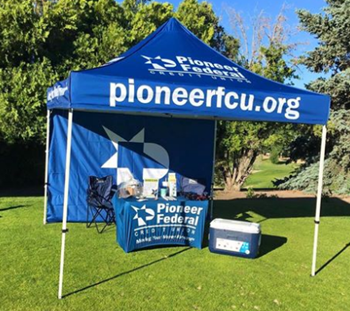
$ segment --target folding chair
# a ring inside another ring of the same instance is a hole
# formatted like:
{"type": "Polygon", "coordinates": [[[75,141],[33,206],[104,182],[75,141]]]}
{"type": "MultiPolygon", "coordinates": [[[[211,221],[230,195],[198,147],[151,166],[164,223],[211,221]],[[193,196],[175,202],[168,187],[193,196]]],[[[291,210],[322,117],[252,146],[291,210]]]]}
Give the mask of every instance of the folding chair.
{"type": "Polygon", "coordinates": [[[115,214],[112,202],[111,201],[113,197],[114,193],[113,179],[111,175],[101,178],[93,176],[89,176],[89,183],[87,193],[87,219],[86,224],[87,228],[91,227],[94,222],[98,233],[102,233],[107,226],[115,223],[115,214]],[[104,223],[104,225],[101,230],[98,223],[101,219],[104,223]],[[90,221],[90,212],[92,217],[90,221]]]}

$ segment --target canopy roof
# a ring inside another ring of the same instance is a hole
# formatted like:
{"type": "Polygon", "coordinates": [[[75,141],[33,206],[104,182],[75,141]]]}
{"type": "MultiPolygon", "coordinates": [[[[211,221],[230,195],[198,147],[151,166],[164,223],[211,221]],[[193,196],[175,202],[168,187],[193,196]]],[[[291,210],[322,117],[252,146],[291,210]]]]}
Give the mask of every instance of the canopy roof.
{"type": "Polygon", "coordinates": [[[48,109],[60,108],[67,109],[71,108],[81,110],[111,111],[129,113],[168,114],[188,117],[285,122],[316,124],[326,124],[329,115],[330,101],[329,96],[287,86],[261,77],[239,66],[207,45],[199,39],[173,17],[148,37],[119,57],[100,67],[81,71],[72,71],[67,79],[57,83],[48,90],[48,109]]]}

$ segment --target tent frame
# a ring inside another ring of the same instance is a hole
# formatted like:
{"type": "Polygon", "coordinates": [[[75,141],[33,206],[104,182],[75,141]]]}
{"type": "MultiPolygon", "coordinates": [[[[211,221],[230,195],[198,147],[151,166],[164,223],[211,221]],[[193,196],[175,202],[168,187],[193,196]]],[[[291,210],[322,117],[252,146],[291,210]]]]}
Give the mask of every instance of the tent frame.
{"type": "Polygon", "coordinates": [[[72,130],[73,116],[73,109],[69,109],[68,119],[67,138],[66,160],[65,175],[64,199],[63,208],[62,232],[61,250],[60,265],[59,282],[58,295],[59,300],[62,298],[63,282],[64,265],[65,245],[66,234],[68,231],[67,227],[68,203],[69,187],[70,171],[71,149],[72,130]]]}
{"type": "Polygon", "coordinates": [[[318,238],[320,219],[321,208],[321,204],[323,185],[323,175],[325,155],[326,145],[326,141],[327,129],[325,125],[323,125],[322,130],[322,135],[320,155],[319,171],[318,186],[315,217],[314,224],[315,222],[314,236],[313,253],[312,260],[312,264],[311,275],[313,278],[316,274],[316,264],[317,254],[318,238]]]}
{"type": "MultiPolygon", "coordinates": [[[[67,225],[68,205],[69,187],[70,171],[71,149],[72,132],[73,122],[73,109],[69,109],[68,117],[67,142],[65,175],[64,198],[63,211],[62,232],[60,266],[59,278],[58,299],[62,299],[63,284],[64,268],[65,246],[66,233],[68,232],[67,225]]],[[[318,237],[320,220],[321,206],[323,183],[323,176],[326,142],[327,127],[323,124],[322,131],[322,136],[320,154],[320,159],[318,185],[317,198],[316,204],[314,238],[311,275],[312,277],[316,275],[316,263],[317,255],[318,237]]],[[[50,117],[51,111],[48,110],[48,118],[47,122],[48,126],[47,130],[46,151],[45,180],[45,192],[44,223],[46,223],[47,195],[47,186],[48,178],[47,174],[48,164],[49,135],[50,117]]],[[[217,120],[215,120],[214,152],[213,163],[213,172],[211,188],[211,195],[213,196],[214,175],[215,165],[216,142],[217,120]]],[[[210,216],[212,219],[213,213],[213,200],[212,198],[210,208],[210,216]]]]}
{"type": "Polygon", "coordinates": [[[213,155],[213,160],[212,179],[211,183],[210,200],[210,220],[214,219],[213,218],[213,211],[214,193],[214,179],[215,171],[216,153],[216,145],[217,127],[217,120],[215,120],[214,131],[214,136],[213,155]]]}
{"type": "Polygon", "coordinates": [[[47,201],[48,197],[47,193],[48,187],[48,166],[49,154],[50,134],[50,120],[51,112],[52,112],[49,108],[47,111],[47,119],[46,138],[45,158],[45,169],[44,188],[44,205],[43,222],[44,226],[47,222],[46,217],[47,219],[47,201]]]}

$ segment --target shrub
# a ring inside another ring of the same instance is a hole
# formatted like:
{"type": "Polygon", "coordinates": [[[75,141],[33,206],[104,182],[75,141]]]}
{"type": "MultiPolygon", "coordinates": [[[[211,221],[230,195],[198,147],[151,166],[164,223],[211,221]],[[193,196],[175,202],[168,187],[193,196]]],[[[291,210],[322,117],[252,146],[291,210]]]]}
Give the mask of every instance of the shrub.
{"type": "Polygon", "coordinates": [[[280,148],[274,147],[273,147],[270,153],[270,159],[271,163],[276,164],[280,163],[279,162],[279,160],[280,148]]]}
{"type": "Polygon", "coordinates": [[[248,187],[246,195],[246,199],[247,198],[249,199],[254,198],[255,193],[253,188],[252,187],[248,187]]]}

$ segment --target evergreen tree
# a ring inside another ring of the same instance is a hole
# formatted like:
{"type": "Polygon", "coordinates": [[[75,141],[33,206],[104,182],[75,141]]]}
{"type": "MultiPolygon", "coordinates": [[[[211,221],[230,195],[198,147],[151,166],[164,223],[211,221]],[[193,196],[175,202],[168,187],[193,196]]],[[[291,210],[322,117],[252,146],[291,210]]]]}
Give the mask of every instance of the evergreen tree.
{"type": "MultiPolygon", "coordinates": [[[[314,14],[301,9],[298,14],[303,30],[307,31],[318,39],[318,46],[302,58],[301,62],[306,65],[309,70],[318,73],[330,73],[330,78],[320,78],[307,85],[310,90],[331,95],[332,99],[330,120],[328,124],[327,154],[325,163],[324,178],[325,190],[338,193],[350,193],[350,142],[349,138],[350,130],[350,120],[349,116],[350,102],[350,37],[349,33],[350,21],[350,0],[326,0],[328,6],[323,9],[324,13],[314,14]]],[[[294,144],[292,149],[302,148],[306,155],[306,164],[296,176],[289,179],[280,186],[287,189],[302,189],[315,192],[317,185],[320,138],[320,127],[305,127],[304,136],[299,138],[294,144]]]]}

